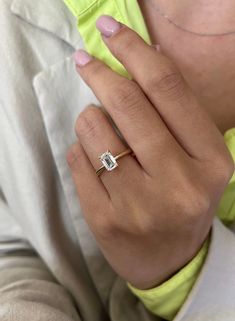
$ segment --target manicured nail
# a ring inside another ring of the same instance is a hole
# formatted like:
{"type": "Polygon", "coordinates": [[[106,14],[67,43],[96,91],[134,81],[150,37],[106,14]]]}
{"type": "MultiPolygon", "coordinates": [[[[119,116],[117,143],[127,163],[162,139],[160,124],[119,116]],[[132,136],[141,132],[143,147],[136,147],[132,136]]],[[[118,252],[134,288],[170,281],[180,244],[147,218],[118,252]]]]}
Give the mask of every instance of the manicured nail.
{"type": "Polygon", "coordinates": [[[99,31],[106,37],[110,37],[114,34],[121,29],[121,24],[112,17],[108,15],[101,15],[96,21],[96,26],[99,31]]]}
{"type": "Polygon", "coordinates": [[[77,65],[81,66],[84,66],[89,62],[93,59],[92,58],[85,50],[81,49],[77,51],[73,54],[73,57],[74,61],[77,65]]]}

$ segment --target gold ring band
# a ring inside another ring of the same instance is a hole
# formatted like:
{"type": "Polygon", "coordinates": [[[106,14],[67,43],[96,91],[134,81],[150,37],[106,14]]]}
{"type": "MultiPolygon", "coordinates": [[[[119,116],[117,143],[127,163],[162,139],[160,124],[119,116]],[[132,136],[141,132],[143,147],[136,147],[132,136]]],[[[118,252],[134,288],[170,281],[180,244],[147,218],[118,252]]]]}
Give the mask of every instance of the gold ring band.
{"type": "Polygon", "coordinates": [[[103,164],[101,167],[96,170],[96,173],[99,177],[106,168],[107,171],[111,171],[118,166],[117,160],[125,156],[130,154],[134,154],[131,149],[128,149],[115,156],[112,155],[110,151],[108,151],[101,155],[99,158],[103,164]]]}

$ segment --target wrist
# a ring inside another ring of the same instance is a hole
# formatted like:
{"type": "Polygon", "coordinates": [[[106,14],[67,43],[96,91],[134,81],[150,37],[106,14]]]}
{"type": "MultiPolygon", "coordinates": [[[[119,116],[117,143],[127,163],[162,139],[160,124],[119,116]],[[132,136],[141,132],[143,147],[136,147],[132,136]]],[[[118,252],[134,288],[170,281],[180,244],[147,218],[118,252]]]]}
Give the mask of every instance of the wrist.
{"type": "MultiPolygon", "coordinates": [[[[203,253],[208,245],[208,241],[209,243],[211,229],[210,228],[209,234],[200,247],[193,255],[191,255],[189,259],[185,259],[184,261],[185,262],[180,265],[174,264],[173,263],[170,269],[170,266],[167,270],[163,268],[161,274],[159,270],[158,269],[158,274],[157,278],[155,273],[155,277],[151,278],[140,279],[137,281],[127,281],[127,282],[131,288],[132,287],[141,291],[150,290],[160,286],[164,283],[171,279],[180,272],[193,262],[194,265],[200,258],[203,253]]],[[[167,266],[164,263],[165,267],[167,266]]]]}

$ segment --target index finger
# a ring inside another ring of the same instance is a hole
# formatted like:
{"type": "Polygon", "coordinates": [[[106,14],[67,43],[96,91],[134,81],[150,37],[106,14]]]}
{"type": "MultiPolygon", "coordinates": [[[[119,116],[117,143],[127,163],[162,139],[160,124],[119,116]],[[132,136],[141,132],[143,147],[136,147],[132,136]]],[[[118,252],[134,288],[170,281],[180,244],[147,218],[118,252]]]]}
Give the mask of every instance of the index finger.
{"type": "Polygon", "coordinates": [[[134,79],[140,86],[166,123],[169,129],[187,153],[194,158],[200,160],[211,159],[225,151],[223,138],[215,124],[204,109],[200,106],[181,74],[169,59],[149,45],[135,32],[125,25],[121,24],[119,30],[117,23],[112,17],[106,16],[101,16],[96,23],[99,30],[107,36],[101,36],[112,53],[124,66],[134,79]],[[115,32],[106,32],[107,25],[111,31],[112,19],[115,32]]]}

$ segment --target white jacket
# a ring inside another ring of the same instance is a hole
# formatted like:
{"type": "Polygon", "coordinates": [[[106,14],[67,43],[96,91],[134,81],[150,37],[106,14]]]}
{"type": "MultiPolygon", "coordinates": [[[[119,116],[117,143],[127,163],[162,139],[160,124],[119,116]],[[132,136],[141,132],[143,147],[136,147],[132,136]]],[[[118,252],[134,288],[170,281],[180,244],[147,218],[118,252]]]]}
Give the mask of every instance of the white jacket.
{"type": "MultiPolygon", "coordinates": [[[[0,243],[0,320],[9,321],[65,321],[106,321],[146,321],[157,320],[129,290],[125,281],[116,275],[103,256],[82,215],[69,168],[66,161],[66,152],[76,139],[74,125],[79,113],[90,103],[100,104],[93,93],[76,72],[72,56],[75,49],[82,48],[83,44],[76,25],[76,20],[61,0],[0,0],[0,243]]],[[[235,321],[235,240],[234,231],[225,228],[216,217],[212,229],[212,239],[208,256],[198,279],[185,303],[174,320],[179,321],[235,321]]]]}

